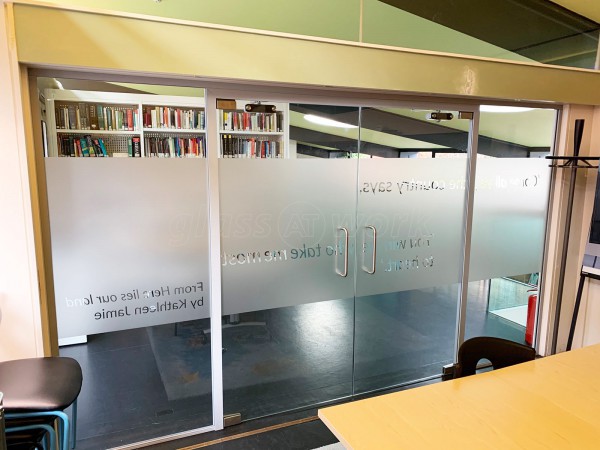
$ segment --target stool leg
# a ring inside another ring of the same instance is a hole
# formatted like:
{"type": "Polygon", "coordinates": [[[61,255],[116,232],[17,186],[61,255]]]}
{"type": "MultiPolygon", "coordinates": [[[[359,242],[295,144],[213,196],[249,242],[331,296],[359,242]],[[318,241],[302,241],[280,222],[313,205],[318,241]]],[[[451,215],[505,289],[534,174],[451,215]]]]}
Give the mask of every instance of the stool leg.
{"type": "Polygon", "coordinates": [[[76,436],[77,414],[77,400],[76,398],[74,402],[72,405],[72,416],[71,437],[71,448],[75,450],[76,444],[76,436]]]}

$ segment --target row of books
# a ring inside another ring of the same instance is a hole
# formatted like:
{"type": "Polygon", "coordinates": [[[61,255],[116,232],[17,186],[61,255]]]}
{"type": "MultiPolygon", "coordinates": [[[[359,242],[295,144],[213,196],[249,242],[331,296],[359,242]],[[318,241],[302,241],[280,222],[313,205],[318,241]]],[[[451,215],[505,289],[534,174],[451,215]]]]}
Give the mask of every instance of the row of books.
{"type": "Polygon", "coordinates": [[[198,137],[188,137],[184,138],[178,137],[145,137],[144,140],[146,155],[149,157],[206,157],[206,147],[204,137],[200,136],[198,137]]]}
{"type": "Polygon", "coordinates": [[[186,110],[174,107],[152,106],[145,106],[143,109],[143,126],[146,128],[161,128],[184,129],[194,129],[205,130],[205,110],[191,109],[186,110]]]}
{"type": "MultiPolygon", "coordinates": [[[[67,157],[101,157],[118,156],[141,157],[141,149],[140,138],[136,136],[127,137],[127,154],[123,153],[117,153],[109,154],[107,147],[102,138],[97,138],[90,135],[80,136],[64,135],[59,138],[59,144],[60,156],[67,157]]],[[[206,147],[204,137],[188,137],[184,138],[170,137],[145,137],[146,156],[151,157],[206,157],[206,147]]]]}
{"type": "Polygon", "coordinates": [[[282,113],[254,113],[234,111],[222,111],[221,129],[225,131],[276,132],[281,132],[283,128],[283,117],[282,113]]]}
{"type": "Polygon", "coordinates": [[[257,138],[247,138],[223,134],[221,137],[221,142],[222,156],[225,158],[283,158],[281,143],[277,141],[257,138]]]}
{"type": "Polygon", "coordinates": [[[63,136],[59,138],[60,156],[69,157],[109,157],[105,144],[101,138],[93,138],[89,135],[84,136],[63,136]]]}
{"type": "Polygon", "coordinates": [[[57,129],[77,130],[99,130],[122,131],[131,131],[138,129],[139,117],[139,110],[130,106],[106,106],[101,104],[83,103],[70,103],[55,105],[55,116],[57,129]]]}

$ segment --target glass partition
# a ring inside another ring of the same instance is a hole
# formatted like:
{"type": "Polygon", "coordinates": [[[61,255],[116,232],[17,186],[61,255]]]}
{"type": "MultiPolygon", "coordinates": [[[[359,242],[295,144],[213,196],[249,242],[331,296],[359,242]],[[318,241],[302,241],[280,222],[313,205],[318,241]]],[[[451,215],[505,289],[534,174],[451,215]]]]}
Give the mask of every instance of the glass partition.
{"type": "Polygon", "coordinates": [[[466,328],[466,338],[477,335],[490,335],[532,344],[535,324],[537,291],[543,255],[550,176],[549,162],[542,157],[549,154],[553,146],[556,110],[489,106],[482,106],[475,188],[466,328]]]}
{"type": "Polygon", "coordinates": [[[133,85],[68,79],[40,78],[41,117],[46,129],[45,165],[56,313],[60,355],[74,357],[82,367],[84,381],[78,404],[77,443],[78,448],[109,448],[212,425],[212,375],[209,321],[210,312],[208,206],[204,89],[162,86],[133,85]]]}
{"type": "MultiPolygon", "coordinates": [[[[219,139],[221,144],[219,167],[221,221],[221,259],[223,307],[223,370],[224,410],[226,414],[240,414],[243,420],[349,396],[352,392],[352,370],[354,271],[354,248],[350,244],[354,238],[356,194],[356,159],[335,158],[340,150],[356,151],[358,108],[344,108],[355,117],[343,127],[319,122],[314,110],[308,111],[306,105],[270,102],[263,99],[239,99],[218,108],[219,139]]],[[[318,109],[335,110],[335,106],[321,105],[318,109]]]]}
{"type": "Polygon", "coordinates": [[[462,257],[465,205],[465,186],[470,120],[461,119],[458,111],[439,111],[363,108],[361,119],[361,158],[359,164],[355,361],[355,394],[414,381],[439,374],[443,365],[452,361],[456,326],[456,315],[460,292],[459,285],[462,257]],[[385,143],[378,136],[382,134],[388,137],[385,143]],[[435,155],[455,156],[441,159],[435,155]]]}

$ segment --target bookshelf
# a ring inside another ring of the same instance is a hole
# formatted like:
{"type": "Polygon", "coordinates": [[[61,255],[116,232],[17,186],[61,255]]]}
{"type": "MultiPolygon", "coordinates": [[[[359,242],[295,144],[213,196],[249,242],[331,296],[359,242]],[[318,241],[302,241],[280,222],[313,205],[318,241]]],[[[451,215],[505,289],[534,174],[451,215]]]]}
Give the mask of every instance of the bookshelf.
{"type": "Polygon", "coordinates": [[[221,108],[217,108],[217,119],[219,134],[220,158],[245,158],[249,159],[268,158],[289,158],[288,140],[289,128],[288,118],[289,105],[284,103],[275,103],[269,102],[268,105],[276,107],[274,112],[266,112],[257,107],[258,111],[252,111],[252,107],[260,104],[254,101],[242,100],[230,100],[221,108]]]}
{"type": "Polygon", "coordinates": [[[45,94],[48,144],[46,156],[53,157],[206,157],[206,119],[204,98],[169,96],[89,91],[46,89],[45,94]]]}

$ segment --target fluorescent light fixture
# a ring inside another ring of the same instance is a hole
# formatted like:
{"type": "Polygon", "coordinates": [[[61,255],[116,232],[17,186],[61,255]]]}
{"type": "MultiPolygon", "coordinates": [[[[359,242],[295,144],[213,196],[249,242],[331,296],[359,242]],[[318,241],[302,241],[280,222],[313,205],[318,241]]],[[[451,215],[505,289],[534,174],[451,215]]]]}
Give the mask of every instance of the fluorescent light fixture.
{"type": "Polygon", "coordinates": [[[506,106],[496,105],[481,105],[480,109],[482,113],[483,112],[500,113],[513,113],[529,111],[533,110],[535,108],[523,107],[506,106]]]}
{"type": "Polygon", "coordinates": [[[304,119],[310,122],[321,125],[326,126],[341,128],[358,128],[357,126],[348,124],[334,120],[318,116],[312,114],[304,115],[304,119]]]}

